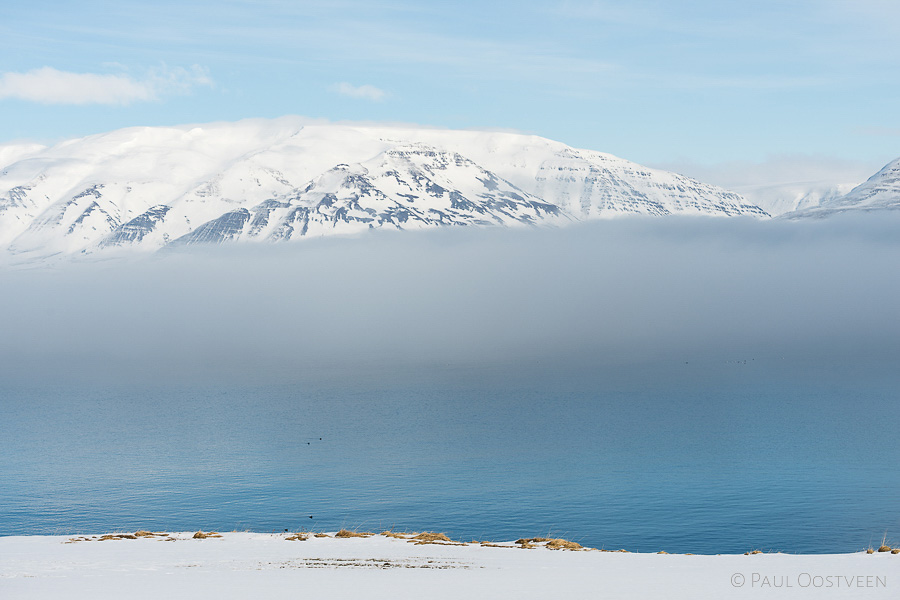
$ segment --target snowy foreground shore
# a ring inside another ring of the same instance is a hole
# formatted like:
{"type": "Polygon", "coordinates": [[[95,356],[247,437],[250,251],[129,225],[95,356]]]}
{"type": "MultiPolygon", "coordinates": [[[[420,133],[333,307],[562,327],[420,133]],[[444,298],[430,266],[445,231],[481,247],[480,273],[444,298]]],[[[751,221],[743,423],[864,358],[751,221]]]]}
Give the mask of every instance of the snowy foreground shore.
{"type": "Polygon", "coordinates": [[[711,556],[631,553],[547,548],[559,544],[539,539],[517,544],[451,543],[429,535],[417,540],[396,536],[347,537],[229,532],[202,539],[193,532],[156,535],[82,536],[0,536],[0,597],[4,600],[65,598],[69,599],[128,598],[258,598],[271,599],[308,597],[388,599],[411,597],[446,598],[547,598],[565,596],[592,598],[884,598],[900,598],[900,555],[887,552],[822,555],[756,554],[711,556]]]}

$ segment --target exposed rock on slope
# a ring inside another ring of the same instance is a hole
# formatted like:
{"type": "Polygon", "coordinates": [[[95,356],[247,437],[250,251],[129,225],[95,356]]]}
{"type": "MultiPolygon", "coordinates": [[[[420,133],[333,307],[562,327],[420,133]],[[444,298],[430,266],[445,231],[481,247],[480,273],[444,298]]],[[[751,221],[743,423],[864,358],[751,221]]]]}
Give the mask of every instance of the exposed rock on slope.
{"type": "Polygon", "coordinates": [[[250,241],[285,241],[310,236],[353,233],[372,228],[417,229],[453,225],[483,226],[554,225],[626,214],[666,215],[684,214],[768,216],[761,208],[745,202],[740,195],[672,173],[648,168],[603,153],[576,149],[544,138],[516,134],[389,127],[310,124],[298,118],[210,124],[201,127],[131,128],[64,142],[53,147],[3,148],[0,176],[0,247],[34,256],[93,252],[115,247],[155,250],[165,246],[250,241]]]}

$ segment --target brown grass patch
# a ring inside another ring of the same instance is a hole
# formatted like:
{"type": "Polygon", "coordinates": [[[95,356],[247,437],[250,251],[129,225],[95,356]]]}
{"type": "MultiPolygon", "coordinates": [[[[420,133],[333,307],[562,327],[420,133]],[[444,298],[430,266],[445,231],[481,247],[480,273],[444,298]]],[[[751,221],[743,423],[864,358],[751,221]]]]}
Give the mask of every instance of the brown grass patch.
{"type": "Polygon", "coordinates": [[[879,547],[877,551],[880,552],[891,552],[892,548],[889,546],[884,544],[879,547]]]}
{"type": "Polygon", "coordinates": [[[414,543],[416,545],[432,545],[455,546],[467,546],[468,544],[461,542],[446,542],[436,541],[432,542],[422,541],[409,540],[410,543],[414,543]]]}
{"type": "Polygon", "coordinates": [[[515,546],[502,545],[487,541],[483,541],[479,543],[483,547],[507,548],[515,548],[515,546]]]}
{"type": "Polygon", "coordinates": [[[661,551],[657,552],[657,554],[668,554],[668,552],[664,551],[661,551]]]}
{"type": "Polygon", "coordinates": [[[373,536],[375,534],[368,532],[357,532],[351,531],[344,529],[342,529],[334,535],[337,538],[355,538],[360,537],[364,538],[373,536]]]}
{"type": "Polygon", "coordinates": [[[891,550],[892,555],[893,554],[900,554],[900,548],[895,548],[891,550]]]}
{"type": "Polygon", "coordinates": [[[105,534],[100,537],[99,541],[117,540],[126,539],[137,539],[135,535],[129,534],[105,534]]]}
{"type": "Polygon", "coordinates": [[[382,536],[398,539],[408,539],[408,536],[412,536],[416,534],[408,533],[400,533],[389,531],[385,531],[379,534],[382,536]]]}
{"type": "Polygon", "coordinates": [[[309,538],[307,534],[300,533],[296,533],[292,535],[284,538],[287,541],[305,541],[309,538]]]}
{"type": "Polygon", "coordinates": [[[455,542],[443,533],[429,532],[424,532],[416,535],[412,537],[412,540],[417,540],[423,542],[434,542],[438,541],[447,542],[455,542]]]}
{"type": "Polygon", "coordinates": [[[582,550],[583,548],[579,543],[563,539],[551,539],[546,543],[545,547],[552,550],[582,550]]]}
{"type": "Polygon", "coordinates": [[[548,542],[552,540],[549,538],[536,537],[534,538],[522,538],[515,541],[516,544],[524,545],[527,544],[539,543],[548,542]]]}
{"type": "Polygon", "coordinates": [[[532,538],[521,538],[515,541],[520,547],[525,549],[538,547],[534,544],[545,544],[544,547],[554,550],[566,549],[569,550],[587,550],[578,543],[559,538],[553,538],[536,537],[532,538]]]}
{"type": "Polygon", "coordinates": [[[329,538],[332,537],[325,533],[318,533],[314,534],[315,539],[316,538],[329,538]]]}
{"type": "Polygon", "coordinates": [[[122,540],[126,539],[131,540],[147,537],[161,537],[168,536],[168,533],[156,533],[142,530],[134,533],[135,534],[125,533],[104,534],[97,536],[77,536],[69,539],[66,543],[72,543],[84,541],[99,541],[122,540]]]}
{"type": "Polygon", "coordinates": [[[217,532],[207,532],[198,531],[191,537],[194,539],[220,538],[223,536],[217,532]]]}
{"type": "Polygon", "coordinates": [[[440,545],[446,545],[463,546],[467,545],[466,543],[455,541],[451,539],[443,533],[429,532],[425,532],[416,534],[411,538],[408,541],[417,545],[425,545],[429,544],[440,545]]]}

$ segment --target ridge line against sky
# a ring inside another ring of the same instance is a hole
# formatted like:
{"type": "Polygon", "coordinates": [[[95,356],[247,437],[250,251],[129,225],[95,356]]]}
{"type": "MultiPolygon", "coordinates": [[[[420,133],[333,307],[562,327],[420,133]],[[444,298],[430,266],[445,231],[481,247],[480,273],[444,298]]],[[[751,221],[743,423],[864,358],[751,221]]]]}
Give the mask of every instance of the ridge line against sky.
{"type": "Polygon", "coordinates": [[[0,144],[22,139],[48,142],[136,125],[165,125],[299,114],[331,120],[402,121],[442,127],[514,129],[613,154],[645,164],[760,163],[777,156],[808,157],[853,163],[856,172],[871,171],[900,155],[899,77],[900,4],[886,0],[816,0],[735,2],[638,0],[494,2],[324,1],[164,0],[153,2],[90,0],[75,5],[57,0],[40,0],[0,8],[0,31],[7,43],[0,61],[0,144]]]}

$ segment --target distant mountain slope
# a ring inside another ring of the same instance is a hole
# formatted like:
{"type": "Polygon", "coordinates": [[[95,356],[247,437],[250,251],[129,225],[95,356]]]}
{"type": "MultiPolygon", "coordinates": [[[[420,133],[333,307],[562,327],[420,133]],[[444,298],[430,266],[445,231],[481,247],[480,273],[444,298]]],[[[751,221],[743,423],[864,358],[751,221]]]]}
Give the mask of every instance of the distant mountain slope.
{"type": "Polygon", "coordinates": [[[737,194],[676,174],[644,167],[604,153],[575,149],[545,138],[507,133],[310,123],[298,118],[271,119],[179,127],[132,128],[67,141],[52,147],[0,147],[0,248],[27,255],[89,253],[115,247],[155,250],[165,246],[250,241],[285,241],[303,237],[353,233],[372,228],[414,229],[453,225],[559,225],[575,221],[629,214],[663,215],[680,214],[769,216],[737,194]]]}
{"type": "Polygon", "coordinates": [[[850,191],[855,184],[838,183],[815,181],[796,181],[796,182],[736,187],[732,188],[749,202],[761,207],[772,216],[776,216],[790,212],[816,207],[823,203],[842,196],[850,191]]]}
{"type": "Polygon", "coordinates": [[[888,164],[866,181],[841,196],[823,199],[819,205],[785,214],[785,218],[825,217],[833,214],[851,211],[900,210],[900,157],[888,164]]]}

